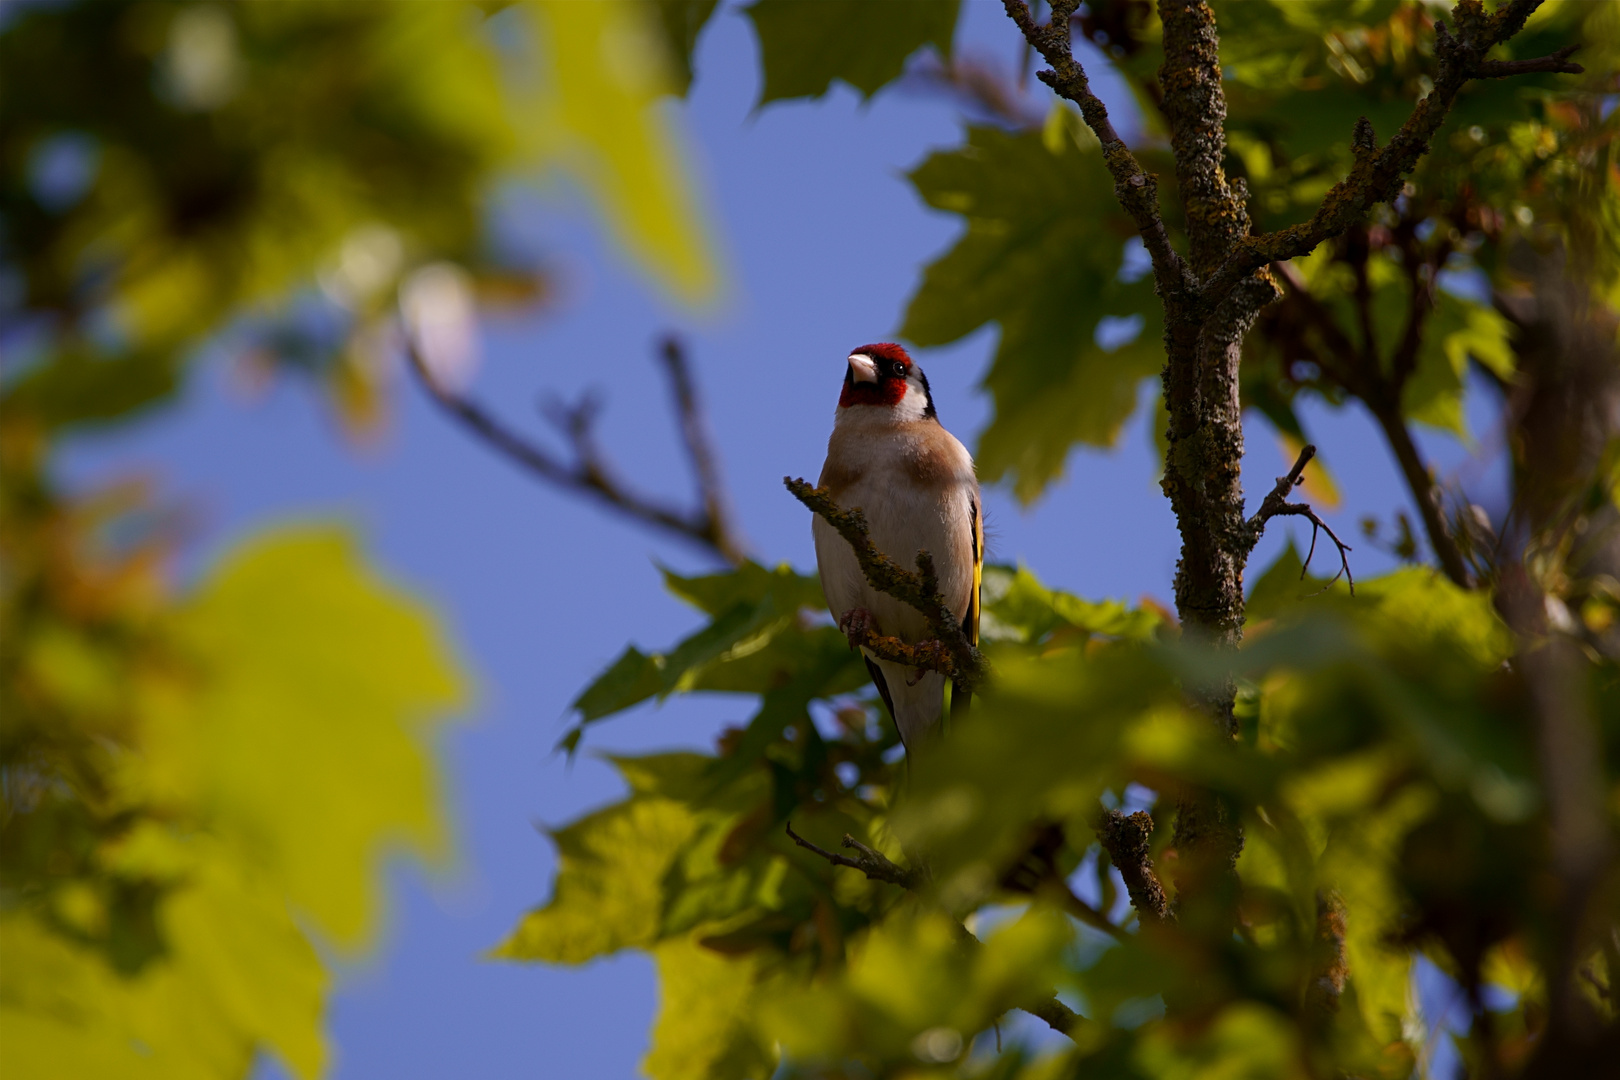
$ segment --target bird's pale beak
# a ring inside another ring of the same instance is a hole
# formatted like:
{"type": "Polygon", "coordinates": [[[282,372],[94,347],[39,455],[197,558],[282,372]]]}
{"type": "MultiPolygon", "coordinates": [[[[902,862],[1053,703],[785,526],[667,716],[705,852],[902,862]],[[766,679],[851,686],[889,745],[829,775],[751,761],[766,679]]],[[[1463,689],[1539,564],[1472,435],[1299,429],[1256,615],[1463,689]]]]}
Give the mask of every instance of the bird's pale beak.
{"type": "Polygon", "coordinates": [[[878,375],[876,363],[868,357],[862,354],[851,355],[848,360],[854,382],[877,383],[878,375]]]}

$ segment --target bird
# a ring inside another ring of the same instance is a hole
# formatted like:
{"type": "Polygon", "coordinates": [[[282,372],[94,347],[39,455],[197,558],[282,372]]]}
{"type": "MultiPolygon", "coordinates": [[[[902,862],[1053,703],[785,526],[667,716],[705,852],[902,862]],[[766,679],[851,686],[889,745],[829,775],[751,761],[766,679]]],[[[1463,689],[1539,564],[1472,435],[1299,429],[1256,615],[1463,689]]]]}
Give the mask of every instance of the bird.
{"type": "MultiPolygon", "coordinates": [[[[843,508],[863,511],[874,546],[904,567],[911,568],[920,549],[933,556],[942,597],[956,614],[973,645],[978,643],[980,587],[984,554],[982,500],[971,453],[940,423],[926,376],[899,343],[866,344],[850,353],[819,487],[843,508]]],[[[873,588],[864,576],[851,545],[818,515],[812,525],[820,581],[830,610],[846,634],[857,624],[913,644],[933,636],[924,617],[913,607],[873,588]]],[[[895,723],[908,754],[941,729],[945,676],[874,657],[863,647],[867,669],[895,723]]],[[[953,694],[953,714],[967,704],[966,692],[953,694]]]]}

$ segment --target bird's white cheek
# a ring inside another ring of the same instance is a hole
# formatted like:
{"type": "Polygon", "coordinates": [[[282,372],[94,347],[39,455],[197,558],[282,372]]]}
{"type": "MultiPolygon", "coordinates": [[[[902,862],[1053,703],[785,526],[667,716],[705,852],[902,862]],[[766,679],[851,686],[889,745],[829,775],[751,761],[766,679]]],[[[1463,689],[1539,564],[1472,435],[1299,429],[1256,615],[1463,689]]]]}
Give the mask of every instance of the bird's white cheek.
{"type": "Polygon", "coordinates": [[[925,415],[927,406],[926,396],[921,388],[908,382],[904,394],[893,410],[896,419],[903,421],[921,420],[925,415]]]}

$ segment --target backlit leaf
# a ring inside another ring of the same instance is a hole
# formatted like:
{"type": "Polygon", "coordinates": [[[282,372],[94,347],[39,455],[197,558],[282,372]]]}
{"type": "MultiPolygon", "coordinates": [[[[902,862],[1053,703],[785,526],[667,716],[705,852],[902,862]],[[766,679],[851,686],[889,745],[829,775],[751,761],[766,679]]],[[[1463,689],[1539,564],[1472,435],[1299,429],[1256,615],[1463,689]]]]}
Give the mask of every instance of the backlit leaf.
{"type": "Polygon", "coordinates": [[[950,56],[959,0],[758,0],[744,10],[752,21],[760,43],[764,76],[760,104],[796,97],[820,97],[835,79],[843,80],[867,98],[901,74],[906,59],[925,45],[932,45],[943,58],[950,56]]]}
{"type": "Polygon", "coordinates": [[[428,854],[442,854],[446,836],[438,810],[438,786],[429,751],[436,720],[465,702],[464,684],[426,608],[374,577],[348,538],[335,530],[300,530],[260,539],[238,551],[216,571],[181,619],[182,632],[197,654],[214,659],[199,695],[180,708],[157,704],[145,736],[151,757],[150,790],[153,798],[200,813],[253,844],[294,905],[343,945],[365,942],[377,918],[376,880],[382,856],[402,842],[428,854]]]}
{"type": "Polygon", "coordinates": [[[608,227],[645,268],[687,303],[712,299],[719,281],[695,196],[680,150],[657,99],[679,87],[678,78],[667,56],[652,12],[642,5],[539,0],[532,7],[538,32],[539,54],[546,87],[537,102],[532,136],[543,155],[561,161],[603,210],[608,227]]]}
{"type": "Polygon", "coordinates": [[[754,962],[750,959],[724,956],[698,944],[693,938],[685,937],[664,941],[654,949],[660,984],[660,1007],[642,1069],[653,1080],[739,1080],[772,1074],[775,1056],[760,1041],[753,1022],[758,995],[754,962]]]}
{"type": "Polygon", "coordinates": [[[1118,206],[1094,139],[972,128],[963,148],[934,154],[910,175],[920,195],[933,207],[963,216],[967,229],[949,252],[931,264],[908,308],[901,334],[921,346],[947,344],[992,321],[1002,328],[995,361],[984,383],[995,400],[995,419],[981,435],[976,457],[981,476],[989,481],[1010,478],[1020,499],[1028,503],[1061,473],[1073,445],[1110,446],[1135,408],[1140,380],[1158,374],[1162,363],[1160,311],[1150,278],[1121,281],[1125,244],[1135,233],[1118,206]],[[1098,342],[1104,318],[1134,328],[1133,336],[1098,342]]]}

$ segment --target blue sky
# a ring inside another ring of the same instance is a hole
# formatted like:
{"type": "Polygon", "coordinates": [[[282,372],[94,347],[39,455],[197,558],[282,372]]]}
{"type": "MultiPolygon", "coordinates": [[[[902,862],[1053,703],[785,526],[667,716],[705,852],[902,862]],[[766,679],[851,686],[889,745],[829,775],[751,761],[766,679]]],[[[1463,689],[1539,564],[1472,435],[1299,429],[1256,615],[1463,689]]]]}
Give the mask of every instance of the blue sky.
{"type": "MultiPolygon", "coordinates": [[[[711,565],[687,548],[655,538],[534,481],[448,425],[409,383],[398,383],[396,424],[382,445],[358,449],[343,438],[313,391],[290,380],[256,401],[235,391],[227,369],[214,364],[198,378],[179,408],[136,428],[74,446],[64,464],[76,479],[150,472],[198,511],[206,528],[196,554],[203,562],[240,537],[286,518],[347,521],[391,576],[439,608],[480,688],[477,707],[442,743],[460,857],[447,872],[392,863],[389,917],[374,955],[344,960],[330,1016],[335,1077],[631,1077],[644,1050],[657,995],[650,961],[627,955],[571,970],[495,963],[480,957],[548,893],[554,853],[538,826],[561,823],[621,793],[611,770],[587,754],[570,766],[552,754],[570,699],[629,642],[658,649],[697,625],[697,615],[660,591],[657,562],[692,571],[711,565]]],[[[494,225],[556,266],[563,289],[546,312],[484,322],[485,365],[473,393],[512,422],[546,438],[533,405],[541,394],[603,390],[602,441],[637,486],[684,497],[689,487],[651,347],[658,334],[674,329],[688,340],[744,530],[759,559],[813,567],[808,518],[779,479],[818,472],[848,349],[893,335],[924,264],[950,245],[960,223],[921,205],[902,173],[961,136],[956,108],[943,99],[893,89],[867,104],[842,86],[820,101],[752,110],[759,86],[755,43],[745,19],[728,4],[701,38],[691,99],[672,108],[686,134],[727,278],[726,298],[711,312],[676,308],[609,245],[584,201],[563,192],[514,191],[494,225]]],[[[1065,480],[1027,511],[1002,490],[987,494],[993,559],[1028,562],[1047,582],[1089,596],[1169,598],[1178,536],[1158,487],[1144,416],[1138,416],[1113,452],[1075,452],[1065,480]]],[[[1306,410],[1346,498],[1329,520],[1354,544],[1358,576],[1388,568],[1389,559],[1355,539],[1357,518],[1409,505],[1390,456],[1364,414],[1306,410]]],[[[747,717],[747,703],[710,696],[646,708],[594,730],[586,748],[619,752],[709,745],[721,726],[747,717]]],[[[975,389],[995,344],[994,327],[954,346],[921,353],[945,424],[969,441],[988,419],[988,400],[975,389]]],[[[997,2],[967,0],[959,46],[1014,67],[1018,43],[997,2]]],[[[1287,466],[1272,434],[1256,422],[1249,433],[1248,486],[1254,501],[1287,466]]],[[[1457,469],[1466,455],[1453,440],[1426,440],[1444,470],[1457,469]]],[[[1268,534],[1254,565],[1266,566],[1289,533],[1268,534]]],[[[1118,86],[1094,63],[1099,90],[1119,103],[1118,86]]]]}

